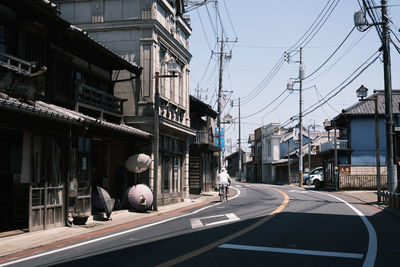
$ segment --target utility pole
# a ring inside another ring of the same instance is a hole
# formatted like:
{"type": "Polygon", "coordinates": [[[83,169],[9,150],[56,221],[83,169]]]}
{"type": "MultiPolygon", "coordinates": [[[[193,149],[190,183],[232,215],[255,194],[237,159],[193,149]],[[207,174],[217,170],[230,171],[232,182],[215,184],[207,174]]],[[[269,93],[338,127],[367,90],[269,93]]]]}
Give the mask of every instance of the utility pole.
{"type": "Polygon", "coordinates": [[[239,128],[239,135],[238,133],[239,139],[239,179],[243,178],[242,177],[242,160],[241,143],[241,121],[240,102],[240,98],[239,96],[238,103],[238,111],[239,121],[239,125],[238,130],[239,128]]]}
{"type": "Polygon", "coordinates": [[[289,139],[287,140],[288,146],[288,179],[290,183],[290,175],[291,171],[290,166],[290,141],[289,139]]]}
{"type": "Polygon", "coordinates": [[[218,115],[217,120],[218,134],[219,148],[220,146],[219,153],[219,162],[218,162],[220,169],[221,169],[223,165],[222,158],[222,145],[221,140],[222,142],[221,134],[222,136],[221,129],[221,111],[222,93],[223,73],[223,66],[224,46],[224,34],[222,30],[222,32],[221,45],[220,50],[219,79],[218,101],[218,115]]]}
{"type": "Polygon", "coordinates": [[[224,46],[226,42],[237,42],[237,40],[234,41],[224,40],[224,33],[222,30],[221,39],[219,42],[221,42],[220,51],[219,53],[215,53],[215,54],[219,54],[219,79],[218,100],[218,115],[217,120],[218,136],[219,148],[220,146],[219,155],[219,163],[220,169],[223,165],[222,156],[222,145],[221,140],[222,142],[221,124],[222,102],[223,80],[223,65],[224,57],[227,56],[231,57],[231,53],[227,54],[224,53],[224,46]]]}
{"type": "MultiPolygon", "coordinates": [[[[310,130],[311,125],[309,125],[308,128],[308,168],[310,174],[311,168],[311,145],[310,130]]],[[[315,130],[315,124],[314,126],[314,132],[315,130]]]]}
{"type": "Polygon", "coordinates": [[[388,0],[381,0],[382,14],[382,40],[384,71],[385,102],[385,114],[386,132],[387,144],[386,151],[386,156],[388,187],[389,192],[397,192],[397,178],[395,174],[394,162],[393,143],[393,126],[392,103],[392,93],[391,70],[390,45],[390,34],[388,14],[388,0]]]}
{"type": "Polygon", "coordinates": [[[302,145],[302,117],[302,81],[304,77],[304,69],[302,57],[302,47],[300,47],[300,58],[299,79],[299,139],[299,178],[300,176],[299,182],[299,186],[301,187],[303,183],[303,166],[302,145]]]}

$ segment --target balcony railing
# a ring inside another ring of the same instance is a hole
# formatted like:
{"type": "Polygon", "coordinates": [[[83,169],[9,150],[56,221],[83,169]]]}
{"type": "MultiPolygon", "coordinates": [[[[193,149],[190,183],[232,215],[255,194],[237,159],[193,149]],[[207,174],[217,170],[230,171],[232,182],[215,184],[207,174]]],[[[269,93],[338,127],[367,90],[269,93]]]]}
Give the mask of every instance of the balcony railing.
{"type": "Polygon", "coordinates": [[[196,134],[195,141],[196,144],[211,144],[215,145],[214,139],[212,135],[211,135],[206,131],[202,131],[198,130],[196,134]]]}
{"type": "MultiPolygon", "coordinates": [[[[334,140],[332,140],[321,144],[321,152],[329,150],[333,150],[335,148],[334,144],[334,140]]],[[[348,140],[336,140],[336,149],[347,149],[348,147],[348,140]]]]}
{"type": "Polygon", "coordinates": [[[124,100],[115,96],[82,83],[76,84],[76,97],[77,101],[83,103],[96,107],[100,109],[106,110],[114,113],[121,114],[123,113],[123,104],[124,100]]]}
{"type": "Polygon", "coordinates": [[[0,65],[17,72],[20,73],[27,75],[31,74],[32,68],[34,64],[30,62],[21,59],[2,52],[0,52],[0,65]]]}

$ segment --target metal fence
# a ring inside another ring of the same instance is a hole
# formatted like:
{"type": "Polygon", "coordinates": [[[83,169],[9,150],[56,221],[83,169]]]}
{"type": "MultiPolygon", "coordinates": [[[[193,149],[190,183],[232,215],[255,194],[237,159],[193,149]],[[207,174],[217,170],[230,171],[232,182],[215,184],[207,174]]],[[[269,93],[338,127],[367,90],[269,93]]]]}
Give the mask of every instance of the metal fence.
{"type": "MultiPolygon", "coordinates": [[[[343,174],[339,176],[339,189],[346,189],[367,190],[372,190],[377,188],[377,179],[376,175],[343,175],[343,174]]],[[[387,176],[385,175],[381,175],[381,189],[386,189],[387,187],[387,176]]]]}

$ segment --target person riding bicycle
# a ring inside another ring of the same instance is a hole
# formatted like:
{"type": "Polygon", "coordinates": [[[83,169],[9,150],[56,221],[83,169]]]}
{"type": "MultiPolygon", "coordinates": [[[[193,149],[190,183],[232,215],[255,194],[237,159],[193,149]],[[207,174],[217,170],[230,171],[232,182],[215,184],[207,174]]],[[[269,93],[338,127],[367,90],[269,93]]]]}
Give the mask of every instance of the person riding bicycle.
{"type": "Polygon", "coordinates": [[[228,193],[229,191],[229,187],[232,181],[232,180],[227,172],[225,168],[221,168],[221,172],[218,175],[216,180],[219,187],[224,187],[226,191],[225,192],[225,193],[228,199],[229,195],[228,193]]]}

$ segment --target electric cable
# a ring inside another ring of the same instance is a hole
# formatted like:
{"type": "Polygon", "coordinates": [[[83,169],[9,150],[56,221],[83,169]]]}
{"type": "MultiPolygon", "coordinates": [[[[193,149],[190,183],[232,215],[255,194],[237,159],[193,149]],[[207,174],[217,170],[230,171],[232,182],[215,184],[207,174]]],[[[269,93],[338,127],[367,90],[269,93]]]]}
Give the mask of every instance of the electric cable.
{"type": "MultiPolygon", "coordinates": [[[[327,15],[325,19],[319,27],[312,36],[303,46],[303,48],[307,46],[308,44],[315,36],[321,29],[331,15],[337,6],[339,4],[340,0],[338,0],[331,10],[330,11],[328,15],[327,15]]],[[[332,4],[331,7],[333,4],[332,2],[332,4]]]]}
{"type": "Polygon", "coordinates": [[[310,83],[321,77],[323,75],[329,71],[338,63],[353,49],[358,45],[360,41],[366,37],[368,32],[372,29],[370,27],[367,31],[363,32],[360,33],[360,37],[358,40],[351,44],[350,48],[343,53],[336,61],[325,70],[321,73],[315,77],[310,80],[306,81],[306,82],[310,83]]]}
{"type": "Polygon", "coordinates": [[[229,11],[225,2],[225,0],[223,0],[223,3],[227,13],[228,18],[232,28],[233,32],[235,36],[236,39],[237,37],[237,35],[234,27],[230,16],[229,11]]]}
{"type": "MultiPolygon", "coordinates": [[[[329,92],[326,96],[322,98],[324,102],[320,103],[320,101],[319,101],[315,103],[306,109],[302,112],[302,116],[306,116],[310,114],[326,103],[331,99],[341,92],[341,91],[349,85],[357,78],[378,59],[381,55],[382,54],[377,51],[365,61],[354,71],[342,82],[336,87],[329,92]],[[362,70],[357,73],[355,77],[351,78],[357,71],[361,69],[362,68],[363,69],[362,70]],[[369,62],[374,56],[379,53],[371,62],[369,62]],[[351,79],[350,81],[346,83],[349,79],[351,79]],[[334,91],[338,89],[340,89],[336,92],[334,91]],[[365,65],[367,65],[363,68],[362,67],[365,65]]],[[[296,114],[289,119],[282,123],[281,128],[282,128],[288,125],[296,119],[299,115],[299,113],[296,114]]]]}
{"type": "Polygon", "coordinates": [[[217,40],[218,37],[218,32],[216,30],[211,17],[209,10],[207,6],[208,5],[205,5],[206,9],[211,25],[213,31],[217,40]]]}
{"type": "Polygon", "coordinates": [[[376,57],[366,66],[353,78],[346,84],[342,87],[334,94],[328,98],[324,100],[325,101],[312,109],[305,112],[304,112],[303,116],[307,116],[308,115],[320,107],[338,94],[345,88],[349,85],[357,78],[368,68],[380,57],[380,54],[376,57]]]}
{"type": "Polygon", "coordinates": [[[284,90],[281,94],[277,96],[274,100],[267,105],[263,107],[263,108],[256,112],[246,116],[241,117],[244,119],[254,116],[255,115],[256,115],[270,106],[278,99],[286,92],[288,91],[286,90],[284,90]]]}
{"type": "Polygon", "coordinates": [[[314,71],[310,74],[303,79],[305,80],[313,75],[321,69],[336,53],[342,46],[353,32],[356,27],[354,26],[350,31],[345,38],[340,44],[326,60],[314,71]]]}
{"type": "Polygon", "coordinates": [[[210,50],[212,50],[211,46],[209,41],[205,30],[204,25],[199,12],[198,9],[196,9],[201,25],[203,32],[203,33],[205,37],[210,50]]]}
{"type": "MultiPolygon", "coordinates": [[[[315,37],[316,33],[320,30],[332,13],[336,7],[340,0],[336,1],[332,1],[329,0],[320,13],[317,18],[302,37],[288,50],[290,50],[296,46],[300,41],[300,45],[306,41],[307,45],[311,39],[315,37]],[[308,37],[314,32],[311,38],[307,41],[308,37]],[[307,35],[307,36],[302,42],[301,39],[307,35]],[[326,8],[331,3],[328,9],[326,8]],[[319,19],[322,14],[322,18],[319,20],[319,19]],[[315,31],[316,27],[319,28],[315,31]],[[313,29],[313,27],[316,23],[316,25],[313,29]],[[318,19],[320,22],[317,23],[318,19]],[[312,29],[311,31],[310,33],[310,29],[312,29]]],[[[272,80],[275,76],[282,66],[284,61],[282,56],[274,66],[272,70],[268,74],[258,86],[244,97],[243,98],[244,102],[243,103],[244,105],[248,103],[260,94],[265,88],[272,80]]]]}

